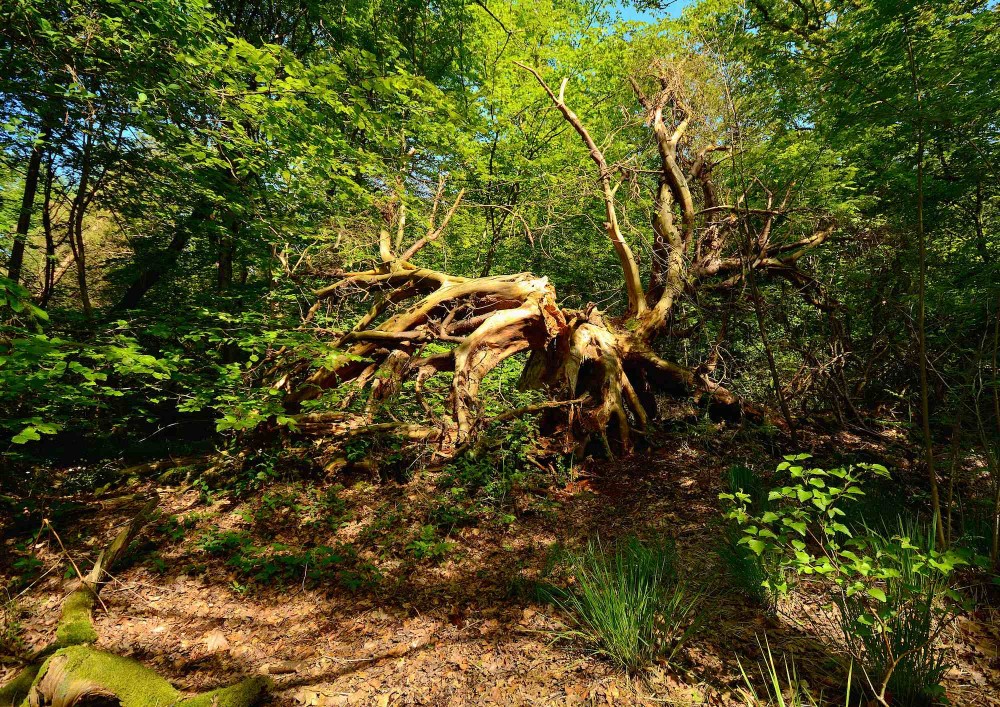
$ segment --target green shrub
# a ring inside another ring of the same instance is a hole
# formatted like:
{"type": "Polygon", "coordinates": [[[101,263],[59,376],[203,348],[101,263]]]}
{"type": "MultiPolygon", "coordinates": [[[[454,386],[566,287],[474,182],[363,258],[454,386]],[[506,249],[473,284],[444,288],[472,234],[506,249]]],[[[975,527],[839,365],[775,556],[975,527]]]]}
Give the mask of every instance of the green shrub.
{"type": "Polygon", "coordinates": [[[700,618],[697,609],[701,595],[690,591],[684,583],[677,580],[675,564],[676,553],[672,542],[645,544],[632,537],[620,543],[608,553],[598,541],[591,542],[583,552],[569,556],[574,583],[570,590],[555,594],[555,601],[568,615],[576,628],[575,634],[586,637],[597,653],[606,657],[624,669],[634,671],[657,659],[672,660],[682,645],[696,629],[700,618]]]}
{"type": "Polygon", "coordinates": [[[886,602],[880,612],[884,618],[881,626],[867,626],[867,615],[871,610],[871,598],[861,593],[841,597],[838,602],[844,636],[852,654],[861,657],[867,676],[887,679],[886,690],[894,704],[916,707],[936,704],[943,693],[939,683],[948,668],[944,651],[934,646],[938,629],[947,624],[956,603],[948,601],[949,585],[947,574],[923,571],[926,558],[934,554],[935,532],[925,524],[901,519],[895,534],[870,531],[866,541],[871,553],[894,565],[896,569],[885,581],[886,602]]]}
{"type": "Polygon", "coordinates": [[[809,454],[787,456],[777,472],[787,474],[788,484],[770,491],[771,509],[757,516],[749,511],[747,494],[721,494],[735,505],[727,516],[742,527],[743,537],[739,540],[759,556],[774,553],[789,576],[826,577],[839,617],[844,640],[856,662],[862,686],[883,704],[890,694],[894,705],[931,705],[939,694],[938,684],[946,666],[935,642],[940,630],[955,617],[958,595],[949,588],[954,568],[967,562],[962,552],[935,550],[932,532],[923,526],[903,523],[892,537],[863,527],[858,535],[844,524],[845,507],[864,495],[862,480],[864,471],[888,478],[888,471],[879,464],[863,464],[826,470],[802,465],[809,454]]]}

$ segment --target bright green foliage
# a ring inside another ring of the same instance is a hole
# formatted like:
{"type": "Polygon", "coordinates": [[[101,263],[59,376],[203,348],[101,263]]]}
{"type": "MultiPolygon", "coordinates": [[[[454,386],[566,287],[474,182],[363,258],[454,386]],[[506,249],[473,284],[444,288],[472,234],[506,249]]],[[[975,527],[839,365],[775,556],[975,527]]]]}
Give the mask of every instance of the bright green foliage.
{"type": "Polygon", "coordinates": [[[870,610],[865,596],[857,594],[839,599],[844,634],[852,653],[862,657],[862,664],[868,676],[889,676],[885,686],[895,704],[919,707],[935,704],[944,696],[940,682],[948,668],[946,652],[935,645],[935,637],[959,609],[958,597],[951,591],[948,572],[925,572],[922,564],[934,551],[934,534],[930,527],[900,519],[898,528],[886,534],[870,532],[870,549],[877,555],[891,556],[900,576],[887,578],[885,586],[886,603],[880,614],[886,621],[876,630],[868,630],[866,613],[870,610]],[[908,542],[898,543],[904,537],[908,542]]]}
{"type": "Polygon", "coordinates": [[[672,542],[644,543],[633,537],[606,549],[599,541],[592,541],[581,553],[569,556],[574,583],[570,589],[554,595],[555,600],[596,652],[629,671],[636,671],[658,659],[670,662],[699,625],[699,594],[677,578],[676,553],[672,542]]]}
{"type": "MultiPolygon", "coordinates": [[[[944,667],[934,639],[955,614],[959,595],[951,589],[951,578],[956,568],[967,563],[967,556],[957,551],[935,550],[932,533],[916,526],[903,526],[889,537],[876,533],[854,534],[842,521],[845,506],[864,494],[862,481],[865,471],[888,478],[889,472],[880,464],[861,464],[826,470],[802,464],[810,458],[808,454],[787,455],[777,471],[787,477],[787,484],[769,492],[772,509],[758,515],[748,510],[749,496],[741,492],[719,496],[733,504],[727,516],[743,528],[741,542],[759,555],[776,554],[787,577],[809,576],[828,580],[833,601],[839,610],[844,637],[863,672],[863,686],[876,695],[884,695],[889,688],[915,701],[900,704],[923,704],[922,699],[931,700],[944,667]]],[[[767,580],[767,587],[783,591],[788,589],[784,581],[767,580]]]]}

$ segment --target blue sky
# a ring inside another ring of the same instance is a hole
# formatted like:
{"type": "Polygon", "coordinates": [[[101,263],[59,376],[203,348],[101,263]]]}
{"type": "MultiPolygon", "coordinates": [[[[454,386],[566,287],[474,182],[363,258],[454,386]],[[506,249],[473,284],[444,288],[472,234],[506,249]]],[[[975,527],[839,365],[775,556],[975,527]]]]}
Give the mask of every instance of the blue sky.
{"type": "Polygon", "coordinates": [[[664,16],[664,14],[671,16],[678,16],[683,8],[688,5],[692,4],[692,0],[675,0],[664,10],[648,11],[638,10],[627,0],[619,0],[615,3],[623,19],[648,22],[655,22],[664,16]]]}

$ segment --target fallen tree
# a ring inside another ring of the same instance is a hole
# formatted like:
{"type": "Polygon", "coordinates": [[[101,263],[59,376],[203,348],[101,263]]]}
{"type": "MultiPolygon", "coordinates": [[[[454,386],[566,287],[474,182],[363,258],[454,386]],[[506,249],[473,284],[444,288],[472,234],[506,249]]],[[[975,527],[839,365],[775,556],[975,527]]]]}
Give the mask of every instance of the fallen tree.
{"type": "Polygon", "coordinates": [[[434,441],[441,450],[466,450],[488,421],[481,419],[478,395],[483,378],[509,357],[527,353],[520,386],[544,390],[551,401],[564,403],[544,410],[548,415],[560,414],[566,449],[584,449],[592,440],[626,453],[657,413],[656,393],[702,400],[713,417],[733,419],[758,412],[713,379],[725,325],[705,362],[690,368],[659,356],[656,342],[668,336],[679,336],[673,316],[681,297],[703,293],[726,293],[742,286],[750,268],[761,276],[779,276],[790,282],[811,302],[824,307],[825,301],[815,280],[797,267],[800,258],[826,241],[835,228],[823,221],[806,237],[778,240],[775,226],[789,214],[787,197],[777,206],[768,192],[766,208],[748,208],[748,193],[724,204],[713,181],[714,155],[730,153],[725,144],[692,148],[687,131],[693,117],[676,80],[661,68],[656,93],[648,98],[636,81],[631,83],[653,133],[658,156],[652,224],[652,256],[646,283],[619,223],[616,191],[626,177],[624,167],[609,164],[594,138],[565,100],[566,79],[555,92],[535,69],[524,65],[583,142],[596,168],[605,211],[604,230],[620,264],[627,303],[625,314],[613,318],[592,305],[577,310],[561,307],[549,279],[529,273],[484,277],[462,277],[415,265],[412,259],[441,235],[463,198],[460,192],[437,227],[434,220],[443,199],[443,187],[437,190],[428,233],[403,251],[401,217],[396,239],[384,229],[379,244],[380,263],[368,270],[341,273],[338,280],[316,291],[310,319],[324,302],[361,293],[377,297],[369,312],[335,342],[343,356],[302,380],[287,371],[278,381],[300,432],[339,437],[394,430],[413,440],[434,441]],[[426,425],[373,423],[371,404],[361,416],[334,412],[302,412],[302,404],[332,388],[354,386],[348,401],[368,389],[370,403],[389,401],[413,378],[418,398],[429,377],[450,372],[449,415],[426,425]],[[426,354],[429,343],[445,349],[426,354]]]}
{"type": "Polygon", "coordinates": [[[31,657],[27,666],[6,685],[0,688],[0,704],[24,707],[82,707],[86,706],[119,707],[251,707],[267,688],[266,679],[258,677],[247,679],[235,685],[187,698],[156,673],[135,660],[98,649],[92,645],[99,639],[92,620],[93,610],[100,600],[99,595],[110,576],[109,571],[121,558],[150,517],[158,503],[154,497],[100,553],[90,573],[80,579],[78,585],[64,600],[54,642],[31,657]]]}

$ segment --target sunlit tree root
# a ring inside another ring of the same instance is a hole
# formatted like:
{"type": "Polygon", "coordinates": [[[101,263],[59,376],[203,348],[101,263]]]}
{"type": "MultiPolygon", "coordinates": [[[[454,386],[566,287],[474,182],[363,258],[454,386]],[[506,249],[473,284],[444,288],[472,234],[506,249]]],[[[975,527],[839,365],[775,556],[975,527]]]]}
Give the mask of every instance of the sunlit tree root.
{"type": "MultiPolygon", "coordinates": [[[[608,450],[630,451],[637,434],[642,435],[655,412],[654,392],[663,391],[683,396],[711,395],[710,411],[720,417],[739,418],[743,408],[733,395],[706,379],[700,381],[694,371],[659,359],[630,330],[617,331],[597,309],[565,310],[556,305],[556,292],[546,278],[525,273],[509,276],[467,279],[393,262],[373,271],[348,274],[332,286],[316,292],[320,300],[359,288],[380,295],[379,303],[337,343],[346,351],[341,365],[318,371],[287,396],[291,407],[320,396],[328,388],[349,384],[370,390],[369,404],[393,399],[407,379],[415,379],[418,396],[426,380],[439,373],[452,372],[448,417],[434,425],[371,422],[370,416],[339,413],[306,413],[296,416],[299,433],[344,438],[368,434],[392,433],[416,441],[434,442],[443,450],[468,449],[475,436],[490,422],[480,417],[479,392],[483,379],[503,361],[524,351],[530,355],[521,379],[521,388],[544,390],[556,404],[544,408],[548,415],[561,415],[566,451],[584,447],[594,439],[608,450]],[[375,324],[387,301],[402,310],[375,324]],[[453,347],[447,351],[424,355],[423,350],[430,343],[453,347]]],[[[542,411],[527,408],[523,414],[542,411]]]]}
{"type": "MultiPolygon", "coordinates": [[[[301,404],[337,386],[353,386],[353,397],[370,390],[364,414],[353,417],[309,414],[298,417],[300,432],[335,435],[368,434],[376,410],[399,394],[404,382],[412,377],[430,424],[398,429],[436,444],[442,452],[467,449],[489,421],[482,419],[478,396],[483,378],[505,360],[524,351],[530,356],[521,379],[522,387],[544,390],[551,401],[579,401],[546,411],[548,438],[561,435],[566,449],[582,450],[596,441],[609,453],[615,448],[627,452],[656,415],[657,394],[703,401],[713,417],[732,419],[761,415],[712,379],[727,328],[723,324],[706,360],[692,370],[658,356],[655,342],[684,334],[675,329],[679,301],[723,294],[731,303],[742,291],[749,272],[788,280],[810,304],[830,306],[818,283],[798,268],[799,261],[829,238],[835,227],[826,218],[794,227],[781,239],[777,231],[790,223],[791,186],[779,205],[766,187],[763,208],[749,208],[750,190],[721,196],[712,178],[714,153],[730,154],[729,146],[712,144],[696,149],[688,143],[693,113],[685,98],[685,82],[665,66],[655,64],[651,76],[655,92],[648,95],[637,79],[630,82],[654,136],[659,167],[653,193],[651,258],[647,285],[618,221],[617,192],[629,176],[628,170],[610,163],[577,114],[565,102],[568,78],[554,91],[535,68],[520,65],[534,76],[557,110],[580,137],[597,172],[606,219],[603,227],[621,267],[626,306],[622,315],[612,320],[591,306],[583,310],[561,309],[549,280],[529,273],[495,277],[464,278],[413,265],[413,257],[439,235],[462,199],[461,191],[439,227],[433,225],[443,192],[443,181],[434,200],[428,233],[397,256],[388,229],[380,234],[380,264],[370,270],[343,274],[337,281],[317,291],[309,319],[329,300],[359,294],[377,299],[368,312],[335,343],[344,357],[300,382],[294,378],[306,361],[279,379],[291,413],[301,412],[301,404]],[[439,420],[420,397],[427,378],[446,372],[452,373],[448,415],[439,420]]],[[[396,250],[401,248],[403,221],[397,223],[396,250]]]]}
{"type": "Polygon", "coordinates": [[[0,689],[0,705],[18,705],[22,707],[77,707],[92,706],[155,707],[184,706],[195,707],[250,707],[269,687],[265,678],[250,678],[232,686],[189,698],[184,697],[164,679],[137,661],[94,648],[98,637],[92,621],[92,613],[111,568],[124,554],[133,540],[151,516],[157,502],[154,497],[100,554],[93,568],[64,602],[54,642],[36,654],[29,665],[9,683],[0,689]]]}

